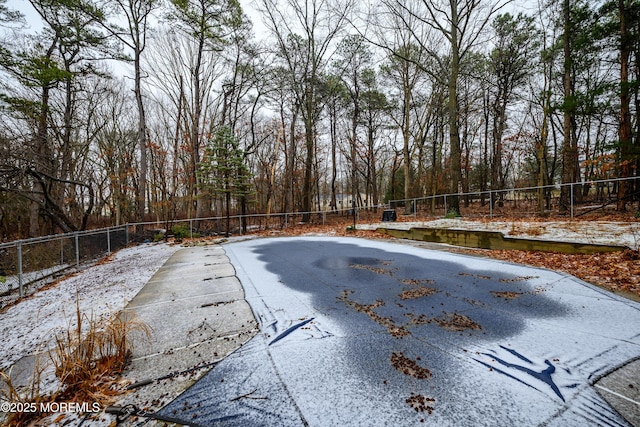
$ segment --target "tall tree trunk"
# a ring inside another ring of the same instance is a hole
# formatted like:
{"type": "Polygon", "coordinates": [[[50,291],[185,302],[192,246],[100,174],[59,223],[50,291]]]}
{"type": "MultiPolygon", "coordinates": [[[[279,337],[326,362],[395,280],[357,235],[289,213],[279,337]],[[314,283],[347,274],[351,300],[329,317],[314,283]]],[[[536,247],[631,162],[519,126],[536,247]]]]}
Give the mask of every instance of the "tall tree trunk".
{"type": "MultiPolygon", "coordinates": [[[[576,173],[577,165],[577,141],[574,140],[575,116],[575,103],[573,87],[572,65],[572,52],[571,33],[572,29],[570,0],[564,0],[563,5],[563,24],[564,28],[563,43],[563,51],[564,55],[563,70],[564,109],[563,120],[562,175],[562,184],[573,184],[577,179],[576,173]]],[[[572,202],[570,199],[571,187],[567,185],[563,185],[561,189],[560,208],[560,213],[566,213],[569,209],[572,202]]]]}
{"type": "Polygon", "coordinates": [[[379,201],[378,196],[377,174],[377,170],[375,162],[376,158],[374,149],[375,143],[375,137],[373,129],[373,124],[370,119],[369,125],[368,142],[369,159],[370,167],[370,180],[373,209],[376,214],[379,201]]]}
{"type": "MultiPolygon", "coordinates": [[[[60,140],[62,144],[60,148],[60,162],[58,166],[59,170],[58,177],[64,180],[70,178],[71,165],[73,158],[71,147],[72,143],[74,98],[73,81],[73,77],[67,77],[64,82],[65,90],[65,102],[63,116],[63,131],[60,136],[60,140]]],[[[59,206],[65,206],[65,186],[57,186],[57,188],[52,190],[52,197],[59,206]]],[[[70,67],[69,63],[65,63],[65,70],[71,73],[70,67]]]]}
{"type": "Polygon", "coordinates": [[[307,107],[305,122],[305,145],[306,149],[305,166],[303,185],[302,206],[303,215],[302,216],[302,222],[310,222],[310,213],[312,208],[313,196],[313,172],[315,149],[315,139],[313,122],[310,109],[315,107],[311,105],[307,105],[307,107]]]}
{"type": "MultiPolygon", "coordinates": [[[[412,180],[410,144],[410,135],[411,117],[410,113],[411,99],[411,88],[409,82],[409,78],[408,63],[404,63],[404,66],[402,72],[406,74],[403,80],[403,126],[402,130],[403,142],[403,160],[404,182],[404,194],[403,198],[408,199],[412,197],[411,188],[412,190],[412,180]]],[[[405,214],[409,214],[413,213],[412,203],[407,200],[405,200],[405,214]]]]}
{"type": "MultiPolygon", "coordinates": [[[[180,91],[178,100],[177,111],[176,125],[174,137],[173,156],[172,179],[172,185],[170,197],[171,209],[171,220],[175,219],[177,212],[177,201],[178,175],[179,166],[178,168],[180,140],[179,141],[182,118],[182,114],[184,99],[184,90],[183,77],[180,75],[179,84],[179,89],[180,91]]],[[[167,223],[167,229],[169,228],[167,223]]]]}
{"type": "MultiPolygon", "coordinates": [[[[494,112],[493,121],[492,137],[493,143],[493,155],[491,161],[491,190],[504,190],[503,174],[503,166],[502,162],[503,158],[503,146],[502,142],[506,123],[506,102],[504,94],[501,89],[495,101],[493,112],[494,112]]],[[[503,192],[500,192],[500,200],[503,200],[503,192]]]]}
{"type": "Polygon", "coordinates": [[[140,162],[139,181],[137,199],[137,220],[143,223],[146,209],[147,170],[148,171],[147,152],[146,121],[141,85],[141,53],[139,48],[134,48],[134,62],[135,76],[134,91],[138,112],[138,124],[137,133],[138,145],[140,153],[140,162]]]}
{"type": "Polygon", "coordinates": [[[331,136],[331,151],[332,165],[331,188],[331,209],[337,210],[336,184],[337,178],[337,113],[336,109],[333,105],[331,108],[330,122],[331,136]]]}
{"type": "MultiPolygon", "coordinates": [[[[36,156],[35,161],[35,169],[42,170],[47,174],[51,174],[53,166],[51,162],[52,158],[49,147],[48,134],[49,105],[50,99],[50,86],[45,83],[41,89],[40,102],[40,109],[38,117],[34,151],[36,156]]],[[[45,203],[45,193],[47,190],[41,180],[33,180],[33,195],[29,210],[29,237],[38,237],[40,234],[40,212],[45,203]]],[[[50,44],[45,57],[50,58],[59,41],[57,34],[50,44]]]]}
{"type": "Polygon", "coordinates": [[[284,212],[286,213],[291,212],[296,208],[295,193],[295,174],[297,150],[296,131],[296,125],[298,114],[298,107],[295,105],[290,125],[289,136],[289,144],[285,154],[286,167],[285,180],[285,191],[284,212]]]}
{"type": "Polygon", "coordinates": [[[540,138],[537,149],[538,165],[538,169],[537,184],[539,188],[537,190],[537,198],[538,214],[544,217],[546,206],[546,190],[542,187],[546,185],[547,173],[547,144],[549,129],[549,114],[551,107],[551,91],[549,87],[549,83],[550,77],[547,73],[545,65],[544,80],[543,109],[542,127],[541,125],[540,138]]]}
{"type": "Polygon", "coordinates": [[[353,210],[354,224],[355,224],[357,202],[358,198],[357,168],[357,152],[356,148],[357,140],[357,127],[359,115],[359,110],[357,100],[354,104],[354,110],[352,118],[351,131],[351,139],[350,143],[351,157],[351,192],[352,198],[351,209],[353,210]]]}
{"type": "MultiPolygon", "coordinates": [[[[629,59],[631,50],[630,46],[631,41],[629,36],[627,27],[629,18],[629,13],[624,0],[618,0],[619,13],[620,19],[620,113],[619,136],[620,164],[620,178],[627,178],[631,176],[631,164],[632,160],[631,155],[631,135],[632,131],[630,107],[629,74],[629,59]]],[[[617,206],[617,210],[622,212],[626,210],[629,185],[629,181],[624,180],[619,182],[617,206]]]]}
{"type": "MultiPolygon", "coordinates": [[[[279,128],[276,136],[275,147],[273,152],[270,158],[269,181],[269,185],[267,195],[267,211],[266,213],[267,217],[266,226],[268,229],[269,223],[269,218],[272,212],[272,207],[275,196],[274,197],[275,189],[275,183],[277,164],[277,160],[279,155],[280,143],[286,136],[284,132],[283,123],[279,128]]],[[[285,142],[285,152],[286,150],[286,140],[285,142]]],[[[285,159],[286,162],[286,156],[285,159]]]]}
{"type": "Polygon", "coordinates": [[[192,158],[190,183],[191,185],[191,192],[190,196],[192,199],[188,210],[191,211],[191,207],[195,205],[195,211],[196,217],[200,217],[204,210],[204,201],[199,196],[198,183],[198,175],[197,171],[200,160],[200,132],[201,134],[200,124],[203,106],[202,107],[201,81],[200,70],[202,66],[204,47],[205,42],[203,34],[198,41],[198,50],[194,69],[192,72],[192,77],[194,81],[194,112],[192,117],[191,130],[191,142],[192,158]]]}
{"type": "MultiPolygon", "coordinates": [[[[35,140],[36,150],[36,169],[44,168],[49,159],[48,146],[48,135],[47,128],[49,101],[50,95],[48,87],[43,87],[41,97],[41,108],[38,120],[38,127],[35,140]]],[[[38,237],[40,234],[40,211],[45,202],[44,199],[44,194],[46,190],[40,180],[34,180],[33,185],[33,194],[29,212],[29,237],[38,237]]]]}
{"type": "Polygon", "coordinates": [[[490,165],[489,155],[490,111],[490,95],[488,89],[483,89],[483,122],[484,136],[482,146],[482,165],[480,171],[480,176],[481,206],[485,206],[486,200],[487,181],[490,179],[487,172],[487,165],[490,165]]]}
{"type": "Polygon", "coordinates": [[[431,152],[431,160],[432,164],[431,171],[431,190],[430,195],[432,196],[431,201],[431,214],[435,214],[436,205],[437,201],[435,197],[438,191],[438,147],[438,131],[441,127],[440,115],[436,114],[434,129],[435,129],[432,147],[431,152]]]}
{"type": "MultiPolygon", "coordinates": [[[[633,141],[632,148],[635,159],[635,163],[634,165],[635,171],[632,173],[636,178],[631,186],[631,189],[635,194],[634,200],[640,200],[640,91],[636,90],[634,92],[634,101],[633,99],[635,114],[635,129],[633,130],[632,141],[633,141]]],[[[640,81],[640,43],[636,42],[634,45],[634,51],[633,55],[635,59],[635,74],[634,79],[636,82],[640,81]]],[[[640,34],[640,19],[636,19],[634,29],[635,34],[640,34]]],[[[638,209],[640,212],[640,205],[638,209]]]]}
{"type": "Polygon", "coordinates": [[[449,99],[448,103],[450,147],[451,153],[451,168],[450,193],[453,195],[449,197],[449,214],[456,216],[460,216],[460,205],[458,196],[461,180],[461,151],[460,138],[458,124],[458,112],[457,89],[459,70],[460,55],[458,39],[458,13],[456,1],[450,1],[451,9],[451,32],[450,32],[452,52],[451,65],[451,72],[448,83],[449,99]]]}

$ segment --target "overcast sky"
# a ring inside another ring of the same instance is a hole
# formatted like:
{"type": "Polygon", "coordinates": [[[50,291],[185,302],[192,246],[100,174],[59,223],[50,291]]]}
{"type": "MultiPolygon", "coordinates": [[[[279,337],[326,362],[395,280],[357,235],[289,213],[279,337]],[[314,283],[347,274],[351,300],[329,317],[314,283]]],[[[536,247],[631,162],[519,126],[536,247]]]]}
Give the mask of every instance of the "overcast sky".
{"type": "MultiPolygon", "coordinates": [[[[18,10],[24,14],[28,26],[31,30],[36,31],[41,28],[41,22],[39,16],[33,9],[27,0],[7,0],[7,7],[18,10]]],[[[266,29],[261,20],[260,14],[256,9],[256,0],[239,0],[244,11],[250,18],[253,23],[256,36],[259,40],[265,36],[266,29]]],[[[530,12],[535,9],[538,0],[514,0],[508,8],[512,11],[524,10],[530,12]]]]}
{"type": "MultiPolygon", "coordinates": [[[[29,29],[33,31],[37,31],[43,27],[39,15],[35,12],[28,0],[7,0],[6,4],[8,8],[20,11],[25,16],[25,20],[29,29]]],[[[244,12],[248,15],[253,23],[256,34],[256,37],[260,38],[262,33],[264,33],[265,28],[261,21],[260,15],[256,10],[254,0],[240,0],[240,2],[244,12]]]]}
{"type": "MultiPolygon", "coordinates": [[[[26,27],[29,31],[36,32],[42,29],[42,23],[39,16],[32,7],[28,0],[7,0],[6,4],[8,8],[20,11],[25,17],[26,27]]],[[[268,35],[267,30],[257,9],[256,5],[261,0],[240,0],[243,10],[249,17],[253,24],[255,36],[258,41],[265,39],[268,35]]],[[[515,0],[502,11],[508,11],[512,13],[519,11],[525,11],[525,13],[531,13],[536,9],[538,0],[515,0]]],[[[130,74],[132,70],[128,65],[117,61],[109,61],[110,67],[116,74],[130,74]]],[[[158,10],[155,17],[160,18],[163,12],[158,10]]]]}

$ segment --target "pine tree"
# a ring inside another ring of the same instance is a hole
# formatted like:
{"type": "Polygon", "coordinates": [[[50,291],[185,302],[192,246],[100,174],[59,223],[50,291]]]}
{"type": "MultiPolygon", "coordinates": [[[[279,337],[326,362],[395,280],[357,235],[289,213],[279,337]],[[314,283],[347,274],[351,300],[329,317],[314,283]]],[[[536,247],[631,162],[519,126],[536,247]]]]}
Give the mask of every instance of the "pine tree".
{"type": "Polygon", "coordinates": [[[249,171],[244,161],[244,156],[238,140],[232,133],[228,127],[224,126],[219,128],[207,144],[203,161],[199,164],[200,182],[203,191],[213,195],[223,201],[226,220],[226,236],[230,234],[230,212],[233,198],[237,200],[243,197],[248,197],[254,194],[251,184],[249,171]]]}

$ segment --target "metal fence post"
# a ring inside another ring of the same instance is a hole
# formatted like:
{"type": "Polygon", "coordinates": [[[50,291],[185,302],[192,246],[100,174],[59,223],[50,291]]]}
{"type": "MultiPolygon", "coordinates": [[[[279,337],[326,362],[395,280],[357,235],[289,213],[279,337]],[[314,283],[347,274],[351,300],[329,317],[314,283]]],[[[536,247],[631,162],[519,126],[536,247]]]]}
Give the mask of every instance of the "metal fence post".
{"type": "Polygon", "coordinates": [[[444,208],[445,218],[447,214],[448,213],[447,210],[447,202],[446,195],[444,195],[444,208]]]}
{"type": "Polygon", "coordinates": [[[193,238],[193,220],[191,219],[189,220],[190,228],[190,238],[193,238]]]}
{"type": "Polygon", "coordinates": [[[573,183],[571,183],[570,186],[570,211],[571,219],[575,218],[574,217],[574,190],[573,183]]]}
{"type": "Polygon", "coordinates": [[[126,244],[128,247],[129,243],[129,225],[128,222],[125,226],[125,232],[126,244]]]}
{"type": "Polygon", "coordinates": [[[80,258],[79,251],[79,236],[77,232],[74,233],[75,241],[76,263],[76,267],[79,268],[79,262],[80,258]]]}
{"type": "Polygon", "coordinates": [[[111,254],[111,250],[110,235],[110,230],[108,226],[106,230],[107,242],[107,251],[109,255],[111,254]]]}
{"type": "Polygon", "coordinates": [[[414,199],[413,202],[413,211],[414,219],[418,218],[417,217],[417,199],[414,199]]]}
{"type": "Polygon", "coordinates": [[[493,192],[489,191],[489,195],[490,211],[490,218],[492,218],[493,210],[493,206],[492,193],[493,192]]]}
{"type": "Polygon", "coordinates": [[[18,277],[19,293],[20,297],[23,297],[23,270],[22,247],[22,243],[19,242],[17,246],[17,251],[18,273],[18,277]]]}

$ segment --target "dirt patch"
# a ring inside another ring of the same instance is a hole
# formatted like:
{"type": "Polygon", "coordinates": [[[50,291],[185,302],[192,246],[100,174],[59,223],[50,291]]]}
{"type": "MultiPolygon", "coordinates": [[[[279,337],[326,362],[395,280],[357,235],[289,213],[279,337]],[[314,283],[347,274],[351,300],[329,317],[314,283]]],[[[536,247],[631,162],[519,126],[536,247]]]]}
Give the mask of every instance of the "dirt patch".
{"type": "Polygon", "coordinates": [[[374,321],[387,329],[392,336],[398,338],[406,336],[410,334],[408,330],[403,326],[398,326],[391,318],[382,316],[376,313],[374,310],[385,305],[384,301],[378,299],[375,303],[366,305],[362,304],[349,299],[349,295],[354,291],[346,290],[341,293],[338,299],[358,311],[366,314],[374,321]]]}
{"type": "Polygon", "coordinates": [[[399,282],[405,285],[419,286],[426,285],[431,285],[435,284],[435,280],[425,279],[403,279],[399,282]]]}
{"type": "Polygon", "coordinates": [[[428,287],[421,286],[413,289],[406,290],[400,293],[399,296],[402,300],[415,299],[423,297],[432,295],[440,291],[436,289],[428,287]]]}
{"type": "Polygon", "coordinates": [[[463,331],[467,329],[476,330],[480,330],[483,328],[479,324],[474,321],[467,316],[456,313],[445,313],[444,317],[432,319],[440,326],[445,329],[453,331],[463,331]]]}
{"type": "Polygon", "coordinates": [[[421,314],[418,316],[412,313],[406,313],[408,314],[404,314],[409,318],[409,324],[415,326],[427,324],[431,323],[434,319],[430,318],[423,314],[421,314]]]}
{"type": "Polygon", "coordinates": [[[432,376],[430,370],[419,365],[417,362],[420,358],[416,360],[411,359],[407,357],[401,352],[393,352],[390,359],[393,367],[404,374],[419,379],[428,379],[432,376]]]}
{"type": "Polygon", "coordinates": [[[489,280],[493,279],[489,276],[476,274],[473,274],[462,272],[457,274],[460,276],[467,277],[471,277],[484,280],[489,280]]]}
{"type": "Polygon", "coordinates": [[[377,274],[392,276],[394,271],[392,270],[387,269],[368,265],[360,264],[350,264],[349,266],[350,268],[366,270],[373,272],[377,274]]]}
{"type": "Polygon", "coordinates": [[[523,293],[506,291],[502,292],[496,291],[491,291],[491,295],[492,294],[496,297],[500,298],[504,298],[506,300],[510,300],[519,298],[522,294],[523,293]]]}
{"type": "Polygon", "coordinates": [[[426,397],[420,394],[414,394],[412,393],[410,397],[404,401],[417,412],[426,412],[431,415],[435,408],[432,406],[435,402],[435,399],[428,397],[426,397]]]}

